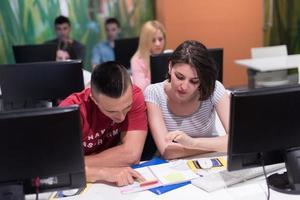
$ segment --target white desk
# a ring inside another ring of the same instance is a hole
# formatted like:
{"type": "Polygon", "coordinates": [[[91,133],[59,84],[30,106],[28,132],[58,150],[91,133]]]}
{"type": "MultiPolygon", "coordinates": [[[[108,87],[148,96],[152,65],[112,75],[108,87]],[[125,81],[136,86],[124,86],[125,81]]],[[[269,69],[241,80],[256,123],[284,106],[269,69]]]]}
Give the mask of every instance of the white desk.
{"type": "Polygon", "coordinates": [[[248,69],[249,87],[252,88],[254,87],[254,76],[256,72],[264,72],[269,71],[284,70],[289,69],[298,68],[298,72],[299,74],[300,60],[300,54],[296,54],[294,55],[283,56],[275,57],[259,58],[253,59],[249,59],[235,60],[235,63],[242,66],[246,67],[248,69]]]}
{"type": "MultiPolygon", "coordinates": [[[[266,185],[264,180],[253,180],[229,188],[223,189],[210,193],[208,193],[190,184],[166,193],[161,195],[157,195],[149,191],[145,191],[136,193],[128,194],[120,194],[119,188],[103,184],[93,184],[89,190],[81,195],[82,196],[77,196],[62,198],[62,200],[110,200],[108,199],[117,200],[180,200],[184,199],[185,200],[193,199],[224,200],[266,200],[266,191],[267,193],[266,185]]],[[[270,190],[271,193],[270,198],[272,200],[299,200],[300,196],[298,195],[289,195],[270,190]]],[[[41,200],[49,198],[49,194],[41,194],[40,197],[41,200]]],[[[34,196],[28,197],[27,195],[26,199],[34,199],[34,196]]]]}
{"type": "MultiPolygon", "coordinates": [[[[191,184],[187,185],[165,193],[160,195],[157,195],[149,191],[144,191],[135,193],[127,194],[121,194],[121,193],[118,187],[99,183],[90,185],[92,186],[86,190],[87,191],[78,196],[68,197],[60,199],[63,200],[130,200],[191,200],[196,199],[221,200],[266,200],[267,189],[266,184],[263,176],[258,178],[254,179],[235,185],[231,187],[219,190],[209,193],[191,184]]],[[[270,200],[300,200],[300,195],[291,195],[280,193],[270,189],[270,200]]],[[[198,158],[203,157],[210,157],[219,156],[225,154],[215,153],[210,153],[203,155],[199,156],[195,156],[187,158],[188,159],[198,158]]],[[[48,194],[40,194],[40,200],[48,200],[50,196],[49,192],[48,194]]],[[[36,196],[32,195],[26,197],[26,200],[34,200],[36,196]]]]}
{"type": "Polygon", "coordinates": [[[274,71],[279,70],[290,69],[300,67],[300,54],[297,54],[293,55],[284,56],[276,57],[271,57],[263,58],[249,59],[235,60],[235,63],[253,70],[264,72],[269,71],[274,71]]]}

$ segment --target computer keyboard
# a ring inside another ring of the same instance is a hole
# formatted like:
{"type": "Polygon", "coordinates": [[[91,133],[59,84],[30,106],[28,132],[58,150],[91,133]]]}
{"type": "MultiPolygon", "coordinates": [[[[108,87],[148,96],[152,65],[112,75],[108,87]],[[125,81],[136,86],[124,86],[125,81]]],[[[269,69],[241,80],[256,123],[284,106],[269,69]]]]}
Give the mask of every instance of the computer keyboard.
{"type": "MultiPolygon", "coordinates": [[[[210,173],[205,175],[202,177],[192,180],[192,184],[208,192],[210,192],[237,184],[263,175],[263,168],[261,167],[255,167],[257,168],[253,168],[235,171],[230,172],[230,171],[225,170],[214,173],[210,173]]],[[[284,163],[279,163],[281,164],[270,165],[265,167],[266,171],[267,174],[278,171],[278,170],[286,168],[284,163]]]]}

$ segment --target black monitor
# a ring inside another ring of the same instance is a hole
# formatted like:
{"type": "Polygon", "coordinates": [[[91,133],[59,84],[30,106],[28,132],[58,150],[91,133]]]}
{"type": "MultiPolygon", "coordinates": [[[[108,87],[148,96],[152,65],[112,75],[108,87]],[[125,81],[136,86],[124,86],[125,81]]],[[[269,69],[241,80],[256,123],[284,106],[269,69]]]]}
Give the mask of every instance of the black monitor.
{"type": "MultiPolygon", "coordinates": [[[[163,54],[151,55],[150,58],[151,82],[152,84],[164,81],[166,78],[168,70],[168,66],[169,58],[170,57],[172,53],[161,53],[163,54]]],[[[222,84],[223,80],[223,49],[221,48],[210,48],[208,50],[213,59],[214,60],[218,70],[217,80],[221,82],[222,84]]]]}
{"type": "Polygon", "coordinates": [[[138,47],[139,39],[138,37],[133,37],[135,38],[127,38],[115,40],[115,46],[114,50],[115,54],[115,60],[123,65],[128,69],[130,69],[130,61],[132,57],[136,51],[138,47]]]}
{"type": "Polygon", "coordinates": [[[12,47],[16,63],[21,63],[36,62],[51,61],[55,61],[56,59],[56,54],[57,48],[56,44],[39,44],[35,45],[16,45],[12,47]]]}
{"type": "MultiPolygon", "coordinates": [[[[36,193],[36,191],[42,192],[85,187],[86,182],[85,173],[84,156],[82,144],[82,135],[80,121],[79,106],[71,106],[69,107],[44,108],[2,112],[0,114],[0,133],[1,137],[0,144],[0,156],[1,160],[0,169],[0,198],[6,195],[15,195],[18,193],[24,195],[22,191],[26,194],[36,193]]],[[[10,200],[15,198],[6,198],[10,200]]]]}
{"type": "Polygon", "coordinates": [[[83,75],[82,70],[82,61],[68,61],[58,62],[52,61],[54,62],[42,62],[30,63],[14,64],[0,65],[0,83],[5,109],[14,109],[14,103],[22,108],[34,107],[36,106],[35,102],[46,100],[52,100],[63,99],[74,92],[78,92],[84,89],[83,75]]]}
{"type": "Polygon", "coordinates": [[[232,92],[230,114],[230,125],[228,151],[228,169],[229,171],[284,162],[286,163],[287,172],[283,174],[275,174],[267,178],[272,189],[282,192],[289,193],[300,193],[300,125],[299,121],[300,105],[300,86],[291,85],[289,86],[273,87],[242,91],[236,91],[232,92]]]}
{"type": "Polygon", "coordinates": [[[150,55],[150,64],[151,78],[151,82],[152,84],[164,81],[167,77],[168,67],[169,59],[172,54],[173,53],[161,53],[163,54],[150,55]]]}
{"type": "Polygon", "coordinates": [[[222,84],[223,80],[223,48],[209,48],[208,50],[213,59],[214,60],[217,67],[218,73],[217,78],[218,82],[219,80],[222,84]]]}

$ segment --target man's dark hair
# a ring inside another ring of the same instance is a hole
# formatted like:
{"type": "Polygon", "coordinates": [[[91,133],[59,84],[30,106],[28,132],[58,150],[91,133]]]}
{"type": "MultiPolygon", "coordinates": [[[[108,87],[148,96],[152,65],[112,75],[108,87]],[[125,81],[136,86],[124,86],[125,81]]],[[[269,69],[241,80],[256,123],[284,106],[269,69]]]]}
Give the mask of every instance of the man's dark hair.
{"type": "Polygon", "coordinates": [[[93,94],[97,93],[101,93],[107,96],[114,98],[118,98],[122,96],[127,89],[131,84],[131,80],[129,75],[125,67],[118,63],[113,61],[109,61],[96,66],[92,73],[91,80],[91,85],[93,94]]]}
{"type": "Polygon", "coordinates": [[[106,18],[105,25],[110,24],[116,24],[120,29],[120,24],[118,20],[115,18],[112,17],[107,19],[106,18]]]}
{"type": "Polygon", "coordinates": [[[61,15],[59,16],[55,19],[54,24],[55,25],[66,23],[70,26],[71,26],[71,23],[68,17],[66,17],[61,15]]]}
{"type": "MultiPolygon", "coordinates": [[[[198,89],[200,94],[200,100],[207,100],[213,93],[215,88],[215,84],[217,77],[217,67],[214,61],[206,47],[201,43],[197,41],[191,40],[185,41],[177,47],[168,60],[171,62],[171,68],[176,64],[180,63],[187,64],[196,69],[200,84],[198,89]]],[[[170,74],[168,74],[168,78],[170,82],[170,74]]]]}

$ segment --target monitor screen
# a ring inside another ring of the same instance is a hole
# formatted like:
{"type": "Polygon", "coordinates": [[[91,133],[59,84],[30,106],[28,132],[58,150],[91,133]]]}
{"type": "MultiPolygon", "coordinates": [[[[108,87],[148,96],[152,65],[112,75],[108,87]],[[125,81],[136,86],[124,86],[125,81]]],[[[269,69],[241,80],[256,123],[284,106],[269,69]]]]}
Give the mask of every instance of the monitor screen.
{"type": "Polygon", "coordinates": [[[114,50],[115,54],[115,60],[123,65],[128,69],[130,69],[130,61],[132,57],[136,51],[138,47],[139,39],[140,38],[137,37],[133,38],[128,38],[115,40],[115,46],[114,50]]]}
{"type": "MultiPolygon", "coordinates": [[[[51,100],[62,99],[75,92],[78,92],[84,89],[84,86],[82,70],[82,61],[72,61],[58,62],[52,61],[54,62],[44,62],[28,63],[16,64],[0,65],[0,83],[2,94],[3,102],[28,102],[44,100],[51,100]]],[[[31,107],[31,105],[27,104],[28,106],[23,107],[31,107]]]]}
{"type": "Polygon", "coordinates": [[[35,45],[16,45],[12,47],[16,63],[23,63],[34,62],[51,61],[55,61],[56,59],[56,54],[57,48],[56,44],[39,44],[35,45]]]}
{"type": "MultiPolygon", "coordinates": [[[[150,58],[151,82],[152,84],[164,81],[166,79],[168,70],[168,65],[169,59],[172,54],[173,53],[161,53],[163,54],[151,55],[150,58]]],[[[210,48],[208,50],[210,54],[215,62],[218,70],[217,80],[221,82],[223,81],[223,49],[221,48],[210,48]]]]}
{"type": "Polygon", "coordinates": [[[161,53],[163,54],[150,55],[150,64],[151,78],[151,82],[152,84],[164,81],[167,77],[168,67],[169,59],[172,54],[173,53],[161,53]]]}
{"type": "Polygon", "coordinates": [[[217,78],[218,82],[219,80],[222,84],[223,80],[223,48],[209,48],[208,50],[213,59],[214,60],[217,67],[218,73],[217,78]]]}
{"type": "Polygon", "coordinates": [[[0,171],[0,188],[8,185],[21,184],[26,194],[32,193],[36,193],[36,180],[39,179],[39,191],[42,192],[63,189],[80,188],[85,186],[85,173],[83,149],[81,140],[82,136],[79,110],[78,106],[71,106],[62,108],[58,107],[54,108],[44,108],[2,112],[0,114],[0,128],[1,132],[0,149],[0,156],[1,160],[0,171]]]}
{"type": "MultiPolygon", "coordinates": [[[[231,97],[230,122],[228,152],[228,171],[259,166],[285,162],[287,169],[287,173],[290,179],[288,184],[291,185],[296,182],[300,183],[300,179],[296,180],[293,178],[300,175],[294,171],[300,171],[300,159],[291,157],[300,147],[300,126],[298,117],[300,112],[300,86],[296,85],[289,85],[291,86],[274,87],[243,91],[234,91],[231,97]]],[[[287,180],[286,174],[282,177],[287,180]]],[[[277,190],[278,186],[272,187],[277,190]]]]}

